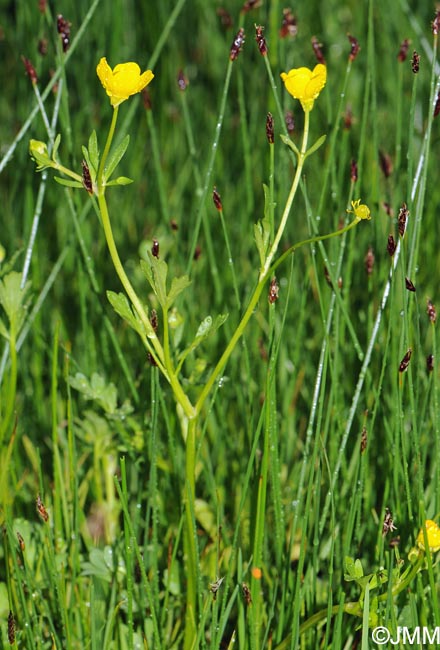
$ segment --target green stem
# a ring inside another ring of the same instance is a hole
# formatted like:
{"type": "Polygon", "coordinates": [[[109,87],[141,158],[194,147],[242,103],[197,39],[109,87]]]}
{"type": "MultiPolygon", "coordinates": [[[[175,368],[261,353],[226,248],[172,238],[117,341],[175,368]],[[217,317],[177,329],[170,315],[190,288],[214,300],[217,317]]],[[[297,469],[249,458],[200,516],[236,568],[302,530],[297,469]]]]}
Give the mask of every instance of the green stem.
{"type": "Polygon", "coordinates": [[[119,109],[119,106],[116,106],[113,111],[112,119],[103,153],[100,162],[98,170],[97,178],[98,186],[98,196],[105,193],[105,179],[104,175],[105,165],[110,149],[113,139],[117,121],[119,109]]]}
{"type": "Polygon", "coordinates": [[[273,258],[277,251],[280,241],[285,229],[294,197],[296,193],[299,184],[306,155],[309,127],[309,121],[310,111],[305,111],[305,118],[303,138],[300,152],[298,156],[298,163],[292,185],[276,235],[264,265],[260,272],[259,280],[268,276],[273,258]]]}
{"type": "Polygon", "coordinates": [[[13,416],[15,401],[17,381],[17,362],[16,341],[15,334],[12,330],[12,325],[11,327],[9,347],[10,355],[10,374],[8,384],[8,386],[5,413],[0,428],[0,450],[2,445],[4,437],[8,430],[11,420],[13,416]]]}
{"type": "Polygon", "coordinates": [[[196,530],[194,514],[195,486],[196,442],[197,418],[189,419],[186,443],[185,476],[185,518],[186,524],[184,532],[184,541],[186,560],[186,573],[187,581],[186,602],[185,621],[184,650],[191,650],[197,633],[196,615],[197,611],[197,575],[198,563],[196,541],[196,530]]]}
{"type": "MultiPolygon", "coordinates": [[[[419,571],[423,563],[425,556],[424,552],[419,551],[417,560],[407,574],[395,584],[391,591],[391,595],[393,598],[406,589],[419,571]]],[[[344,612],[355,616],[362,617],[363,613],[363,609],[359,601],[346,603],[341,606],[336,604],[330,611],[331,616],[338,614],[341,608],[344,612]]],[[[325,620],[329,616],[329,610],[326,608],[314,614],[305,621],[300,627],[300,636],[310,629],[314,627],[321,621],[325,620]]],[[[280,644],[275,647],[275,650],[287,650],[291,644],[291,633],[280,644]]],[[[377,597],[378,602],[382,602],[388,599],[389,595],[388,591],[377,597]]]]}

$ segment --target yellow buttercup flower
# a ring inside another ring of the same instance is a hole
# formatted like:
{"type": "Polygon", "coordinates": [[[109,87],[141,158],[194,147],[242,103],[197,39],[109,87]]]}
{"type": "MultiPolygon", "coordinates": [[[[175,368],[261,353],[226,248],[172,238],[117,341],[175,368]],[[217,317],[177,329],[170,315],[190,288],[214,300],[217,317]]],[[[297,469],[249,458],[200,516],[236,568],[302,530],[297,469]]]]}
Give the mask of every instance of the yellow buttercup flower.
{"type": "Polygon", "coordinates": [[[133,62],[124,63],[116,65],[114,69],[109,66],[105,57],[102,57],[97,67],[97,74],[108,96],[113,107],[116,107],[131,96],[139,92],[150,83],[154,76],[151,70],[147,70],[141,74],[140,68],[138,64],[133,62]]]}
{"type": "Polygon", "coordinates": [[[280,73],[283,80],[287,91],[296,99],[300,100],[304,111],[308,112],[312,110],[314,102],[326,84],[327,71],[325,65],[321,64],[317,64],[313,70],[304,67],[292,69],[287,73],[280,73]]]}
{"type": "Polygon", "coordinates": [[[361,204],[361,199],[357,199],[359,200],[351,201],[351,203],[353,210],[347,210],[347,212],[354,213],[358,221],[364,219],[371,220],[371,215],[370,210],[368,206],[364,204],[361,204]]]}
{"type": "MultiPolygon", "coordinates": [[[[426,520],[425,525],[427,536],[428,543],[430,551],[433,552],[440,550],[440,529],[438,525],[432,520],[426,520]]],[[[423,527],[419,533],[416,541],[417,545],[421,550],[425,551],[424,530],[423,527]]]]}

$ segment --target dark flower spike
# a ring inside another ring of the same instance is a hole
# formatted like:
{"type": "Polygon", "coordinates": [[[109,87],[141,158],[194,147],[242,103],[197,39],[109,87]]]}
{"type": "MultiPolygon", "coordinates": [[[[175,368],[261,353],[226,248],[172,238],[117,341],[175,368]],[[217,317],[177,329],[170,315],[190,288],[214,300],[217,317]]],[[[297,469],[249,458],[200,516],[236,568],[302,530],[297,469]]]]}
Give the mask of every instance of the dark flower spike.
{"type": "Polygon", "coordinates": [[[248,13],[248,12],[261,6],[262,2],[262,0],[246,0],[246,1],[243,5],[242,10],[241,8],[241,13],[248,13]]]}
{"type": "Polygon", "coordinates": [[[344,129],[350,130],[352,126],[353,122],[353,113],[351,107],[352,106],[347,106],[343,116],[343,123],[344,129]]]}
{"type": "Polygon", "coordinates": [[[276,277],[272,277],[269,287],[269,291],[268,298],[270,304],[274,304],[278,299],[279,295],[279,286],[276,277]]]}
{"type": "Polygon", "coordinates": [[[365,256],[364,262],[365,264],[365,269],[368,276],[372,274],[374,266],[375,258],[373,249],[370,245],[365,256]]]}
{"type": "Polygon", "coordinates": [[[431,25],[432,27],[432,31],[433,35],[438,35],[438,34],[440,30],[440,10],[437,10],[436,13],[434,20],[433,20],[431,25]]]}
{"type": "Polygon", "coordinates": [[[428,298],[427,305],[427,313],[430,321],[434,324],[436,321],[436,311],[435,307],[432,302],[428,298]]]}
{"type": "Polygon", "coordinates": [[[157,312],[155,309],[151,309],[150,316],[150,323],[155,333],[158,329],[158,317],[157,312]]]}
{"type": "Polygon", "coordinates": [[[240,28],[237,33],[234,39],[230,49],[230,60],[233,61],[237,59],[242,49],[245,42],[245,32],[243,28],[240,28]]]}
{"type": "Polygon", "coordinates": [[[222,26],[226,29],[232,28],[233,24],[233,20],[231,14],[225,9],[221,7],[219,7],[216,11],[217,16],[219,17],[221,22],[222,26]]]}
{"type": "Polygon", "coordinates": [[[351,50],[349,56],[349,61],[354,61],[358,54],[360,50],[360,46],[358,40],[354,37],[349,34],[347,35],[351,45],[351,50]]]}
{"type": "Polygon", "coordinates": [[[356,160],[352,159],[350,165],[350,178],[351,182],[355,183],[358,179],[358,169],[356,160]]]}
{"type": "Polygon", "coordinates": [[[264,28],[263,26],[259,26],[255,25],[256,34],[255,39],[258,45],[259,50],[261,55],[263,56],[267,55],[268,50],[266,40],[263,34],[264,28]]]}
{"type": "Polygon", "coordinates": [[[222,204],[221,197],[216,187],[214,187],[213,190],[213,194],[212,196],[214,204],[217,210],[220,212],[222,211],[222,204]]]}
{"type": "Polygon", "coordinates": [[[405,283],[407,291],[416,292],[416,289],[413,283],[409,278],[405,278],[405,283]]]}
{"type": "Polygon", "coordinates": [[[434,358],[433,354],[429,354],[431,355],[428,355],[426,360],[427,370],[428,372],[432,372],[434,369],[434,358]]]}
{"type": "Polygon", "coordinates": [[[316,36],[313,36],[311,40],[313,51],[314,49],[315,56],[318,62],[324,65],[326,65],[326,61],[321,48],[324,46],[317,40],[316,36]]]}
{"type": "Polygon", "coordinates": [[[66,53],[70,46],[70,33],[71,23],[65,19],[60,13],[57,17],[57,30],[61,37],[63,52],[66,53]]]}
{"type": "Polygon", "coordinates": [[[283,15],[282,24],[280,29],[279,34],[281,38],[292,37],[296,37],[298,30],[297,25],[297,21],[295,16],[290,8],[284,8],[283,11],[283,15]]]}
{"type": "Polygon", "coordinates": [[[388,254],[392,257],[394,254],[397,247],[397,245],[394,239],[393,235],[389,235],[388,239],[387,248],[388,254]]]}
{"type": "Polygon", "coordinates": [[[433,118],[437,117],[440,112],[440,90],[439,93],[437,95],[436,103],[434,109],[433,118]]]}
{"type": "Polygon", "coordinates": [[[362,455],[364,453],[367,447],[368,441],[368,435],[366,427],[364,426],[361,433],[361,441],[360,445],[361,453],[362,455]]]}
{"type": "Polygon", "coordinates": [[[269,144],[273,144],[274,142],[274,122],[272,114],[270,112],[267,114],[266,121],[266,136],[269,144]]]}
{"type": "Polygon", "coordinates": [[[382,534],[384,538],[388,533],[393,531],[397,529],[394,523],[393,517],[391,512],[387,506],[385,510],[385,515],[383,523],[382,534]]]}
{"type": "Polygon", "coordinates": [[[151,250],[152,256],[158,259],[159,257],[159,244],[158,240],[154,238],[153,241],[151,250]]]}
{"type": "Polygon", "coordinates": [[[29,77],[31,81],[34,85],[38,83],[38,79],[36,71],[33,65],[30,60],[23,56],[21,56],[26,72],[27,76],[29,77]]]}
{"type": "Polygon", "coordinates": [[[92,182],[89,168],[85,160],[83,160],[81,164],[82,164],[82,179],[84,187],[89,194],[89,195],[93,195],[94,193],[93,186],[92,182]]]}
{"type": "Polygon", "coordinates": [[[285,115],[285,121],[287,130],[290,136],[293,132],[294,132],[295,128],[294,116],[292,111],[288,110],[285,115]]]}
{"type": "Polygon", "coordinates": [[[184,70],[179,70],[177,80],[179,90],[183,91],[186,90],[186,89],[189,84],[189,82],[183,71],[184,70]]]}
{"type": "Polygon", "coordinates": [[[44,56],[47,54],[48,50],[48,40],[45,38],[41,38],[38,42],[38,48],[37,48],[40,55],[44,56]]]}
{"type": "Polygon", "coordinates": [[[15,631],[16,633],[15,624],[15,620],[14,615],[12,611],[9,611],[8,618],[8,639],[10,646],[15,645],[16,638],[15,631]]]}
{"type": "Polygon", "coordinates": [[[36,505],[37,511],[42,520],[46,523],[47,523],[49,519],[49,515],[43,502],[42,501],[41,497],[38,493],[36,500],[36,505]]]}
{"type": "Polygon", "coordinates": [[[252,599],[250,590],[246,583],[243,582],[242,584],[242,588],[243,596],[245,601],[248,606],[252,604],[252,599]]]}
{"type": "Polygon", "coordinates": [[[420,62],[420,55],[414,50],[412,58],[412,70],[414,74],[417,74],[419,72],[420,62]]]}
{"type": "Polygon", "coordinates": [[[408,367],[410,362],[412,353],[412,349],[410,348],[409,348],[404,356],[401,361],[399,367],[399,372],[401,373],[407,370],[408,367]]]}
{"type": "Polygon", "coordinates": [[[400,237],[403,237],[405,233],[407,220],[409,213],[406,203],[403,203],[399,211],[398,218],[398,229],[400,237]]]}
{"type": "Polygon", "coordinates": [[[410,41],[409,39],[404,39],[401,44],[400,47],[397,57],[400,62],[404,62],[406,60],[408,52],[410,41]]]}
{"type": "Polygon", "coordinates": [[[390,155],[382,151],[379,151],[379,155],[380,165],[385,178],[387,178],[391,175],[393,170],[393,166],[392,161],[390,155]]]}

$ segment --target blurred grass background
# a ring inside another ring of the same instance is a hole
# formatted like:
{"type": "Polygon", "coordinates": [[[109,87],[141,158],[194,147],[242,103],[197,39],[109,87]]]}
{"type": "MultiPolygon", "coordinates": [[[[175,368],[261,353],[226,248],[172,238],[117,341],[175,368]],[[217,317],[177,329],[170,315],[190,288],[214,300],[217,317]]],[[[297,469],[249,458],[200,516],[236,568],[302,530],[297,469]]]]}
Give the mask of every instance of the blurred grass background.
{"type": "MultiPolygon", "coordinates": [[[[16,434],[2,516],[9,532],[19,529],[29,542],[22,566],[3,553],[1,605],[3,643],[11,597],[21,647],[128,647],[124,550],[120,501],[112,479],[125,455],[127,470],[126,498],[153,592],[146,595],[144,582],[136,582],[135,647],[180,647],[185,580],[179,535],[184,449],[172,396],[149,363],[134,334],[113,314],[104,291],[120,291],[97,220],[84,192],[70,192],[37,174],[28,153],[28,139],[48,140],[41,115],[36,115],[19,141],[15,140],[37,102],[20,56],[29,57],[37,71],[41,93],[58,69],[63,86],[56,132],[62,135],[60,154],[64,163],[80,171],[82,146],[95,128],[102,148],[112,112],[94,70],[102,55],[112,64],[135,59],[145,70],[154,54],[148,109],[138,95],[120,108],[120,134],[130,133],[132,143],[119,171],[136,182],[110,192],[112,220],[122,260],[136,287],[151,301],[137,262],[156,238],[173,275],[189,270],[193,283],[178,306],[176,340],[188,341],[207,314],[230,313],[224,328],[204,345],[202,361],[190,360],[187,368],[189,392],[204,382],[204,365],[216,361],[239,318],[220,220],[210,197],[214,184],[221,194],[241,301],[244,306],[257,276],[258,256],[253,239],[253,224],[264,215],[263,183],[269,183],[269,152],[265,135],[266,114],[271,110],[275,119],[275,196],[279,218],[291,184],[292,162],[278,135],[284,132],[264,63],[254,39],[254,25],[264,25],[272,70],[284,111],[293,110],[296,127],[292,139],[299,144],[304,120],[298,103],[283,91],[278,73],[300,66],[315,66],[311,37],[322,43],[329,80],[312,113],[311,142],[327,132],[327,144],[307,160],[302,195],[297,196],[283,243],[287,247],[313,233],[336,230],[352,197],[369,204],[374,219],[326,246],[302,249],[279,270],[280,295],[273,324],[263,303],[232,358],[205,418],[199,452],[197,492],[203,602],[212,607],[201,625],[200,647],[227,647],[235,629],[240,648],[253,647],[247,631],[246,604],[238,590],[250,560],[261,452],[258,437],[270,350],[279,345],[275,377],[275,438],[265,540],[263,647],[281,643],[300,621],[329,604],[359,597],[343,579],[345,555],[361,558],[367,572],[394,567],[397,557],[381,534],[386,506],[393,512],[404,558],[425,515],[435,518],[439,511],[439,459],[438,370],[426,371],[426,356],[435,352],[435,329],[426,315],[427,298],[438,302],[438,123],[434,120],[428,150],[422,149],[429,124],[434,6],[412,2],[307,2],[291,8],[297,19],[297,35],[283,39],[279,35],[285,4],[267,0],[243,14],[243,2],[180,1],[46,3],[30,2],[0,2],[0,50],[2,58],[0,108],[1,193],[0,242],[7,254],[0,271],[22,270],[42,181],[46,186],[29,272],[35,314],[19,352],[16,434]],[[365,355],[392,264],[386,245],[390,233],[398,240],[396,217],[403,201],[410,209],[408,228],[360,395],[355,394],[362,361],[347,327],[350,323],[365,355]],[[102,376],[105,396],[111,382],[117,387],[118,407],[129,399],[133,410],[127,417],[98,399],[87,401],[67,380],[77,373],[102,376]],[[246,43],[234,67],[212,174],[206,179],[231,44],[240,24],[246,29],[246,43]],[[70,22],[72,48],[64,58],[56,30],[57,13],[70,22]],[[35,515],[36,494],[40,492],[51,516],[49,533],[35,515]],[[207,585],[226,574],[228,590],[213,604],[207,585]],[[348,74],[349,33],[358,39],[361,49],[348,74]],[[151,609],[159,614],[161,645],[152,641],[151,609]],[[342,283],[335,304],[323,268],[342,283]],[[413,351],[408,373],[399,373],[399,363],[409,347],[413,351]],[[399,63],[397,56],[403,39],[410,40],[407,60],[399,63]],[[420,54],[420,72],[415,76],[410,68],[413,49],[420,54]],[[374,254],[373,272],[367,275],[364,259],[370,246],[374,254]],[[350,179],[350,160],[357,162],[359,176],[354,186],[350,179]],[[359,454],[363,426],[368,433],[367,451],[359,454]],[[176,80],[181,69],[189,82],[182,92],[176,80]],[[233,26],[222,25],[220,9],[229,13],[233,26]],[[194,241],[199,210],[206,221],[194,241]],[[392,167],[386,176],[380,157],[388,156],[392,167]],[[404,277],[411,277],[416,293],[405,290],[404,277]],[[210,180],[205,202],[200,203],[206,181],[210,180]],[[423,153],[421,174],[414,180],[423,153]]],[[[357,620],[341,620],[305,640],[306,647],[348,647],[358,637],[357,620]]],[[[428,621],[439,617],[435,599],[420,579],[411,598],[413,617],[425,607],[428,621]]],[[[390,622],[407,615],[409,605],[404,599],[381,614],[390,622]]],[[[51,91],[43,102],[50,119],[57,96],[51,91]]],[[[6,385],[8,362],[4,352],[1,380],[6,385]]]]}

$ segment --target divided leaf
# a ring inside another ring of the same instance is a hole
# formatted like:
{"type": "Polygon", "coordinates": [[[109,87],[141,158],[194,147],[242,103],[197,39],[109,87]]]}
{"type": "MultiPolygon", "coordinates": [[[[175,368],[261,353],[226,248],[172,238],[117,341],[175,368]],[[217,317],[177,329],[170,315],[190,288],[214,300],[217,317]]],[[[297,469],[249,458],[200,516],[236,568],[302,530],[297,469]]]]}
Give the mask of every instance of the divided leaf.
{"type": "Polygon", "coordinates": [[[113,172],[121,160],[125,153],[129,144],[130,136],[126,135],[119,145],[110,153],[107,164],[105,170],[105,176],[106,180],[110,178],[113,172]]]}
{"type": "MultiPolygon", "coordinates": [[[[107,297],[115,312],[131,326],[141,337],[145,335],[145,330],[143,324],[133,310],[125,294],[121,293],[116,293],[111,291],[107,291],[107,297]]],[[[153,333],[152,329],[151,332],[146,332],[150,337],[153,333]]]]}
{"type": "Polygon", "coordinates": [[[168,310],[172,305],[179,294],[191,284],[190,278],[186,275],[172,279],[169,293],[167,293],[167,280],[168,266],[165,261],[153,256],[149,250],[148,253],[149,261],[141,260],[141,268],[144,273],[154,292],[157,297],[162,309],[168,310]]]}

